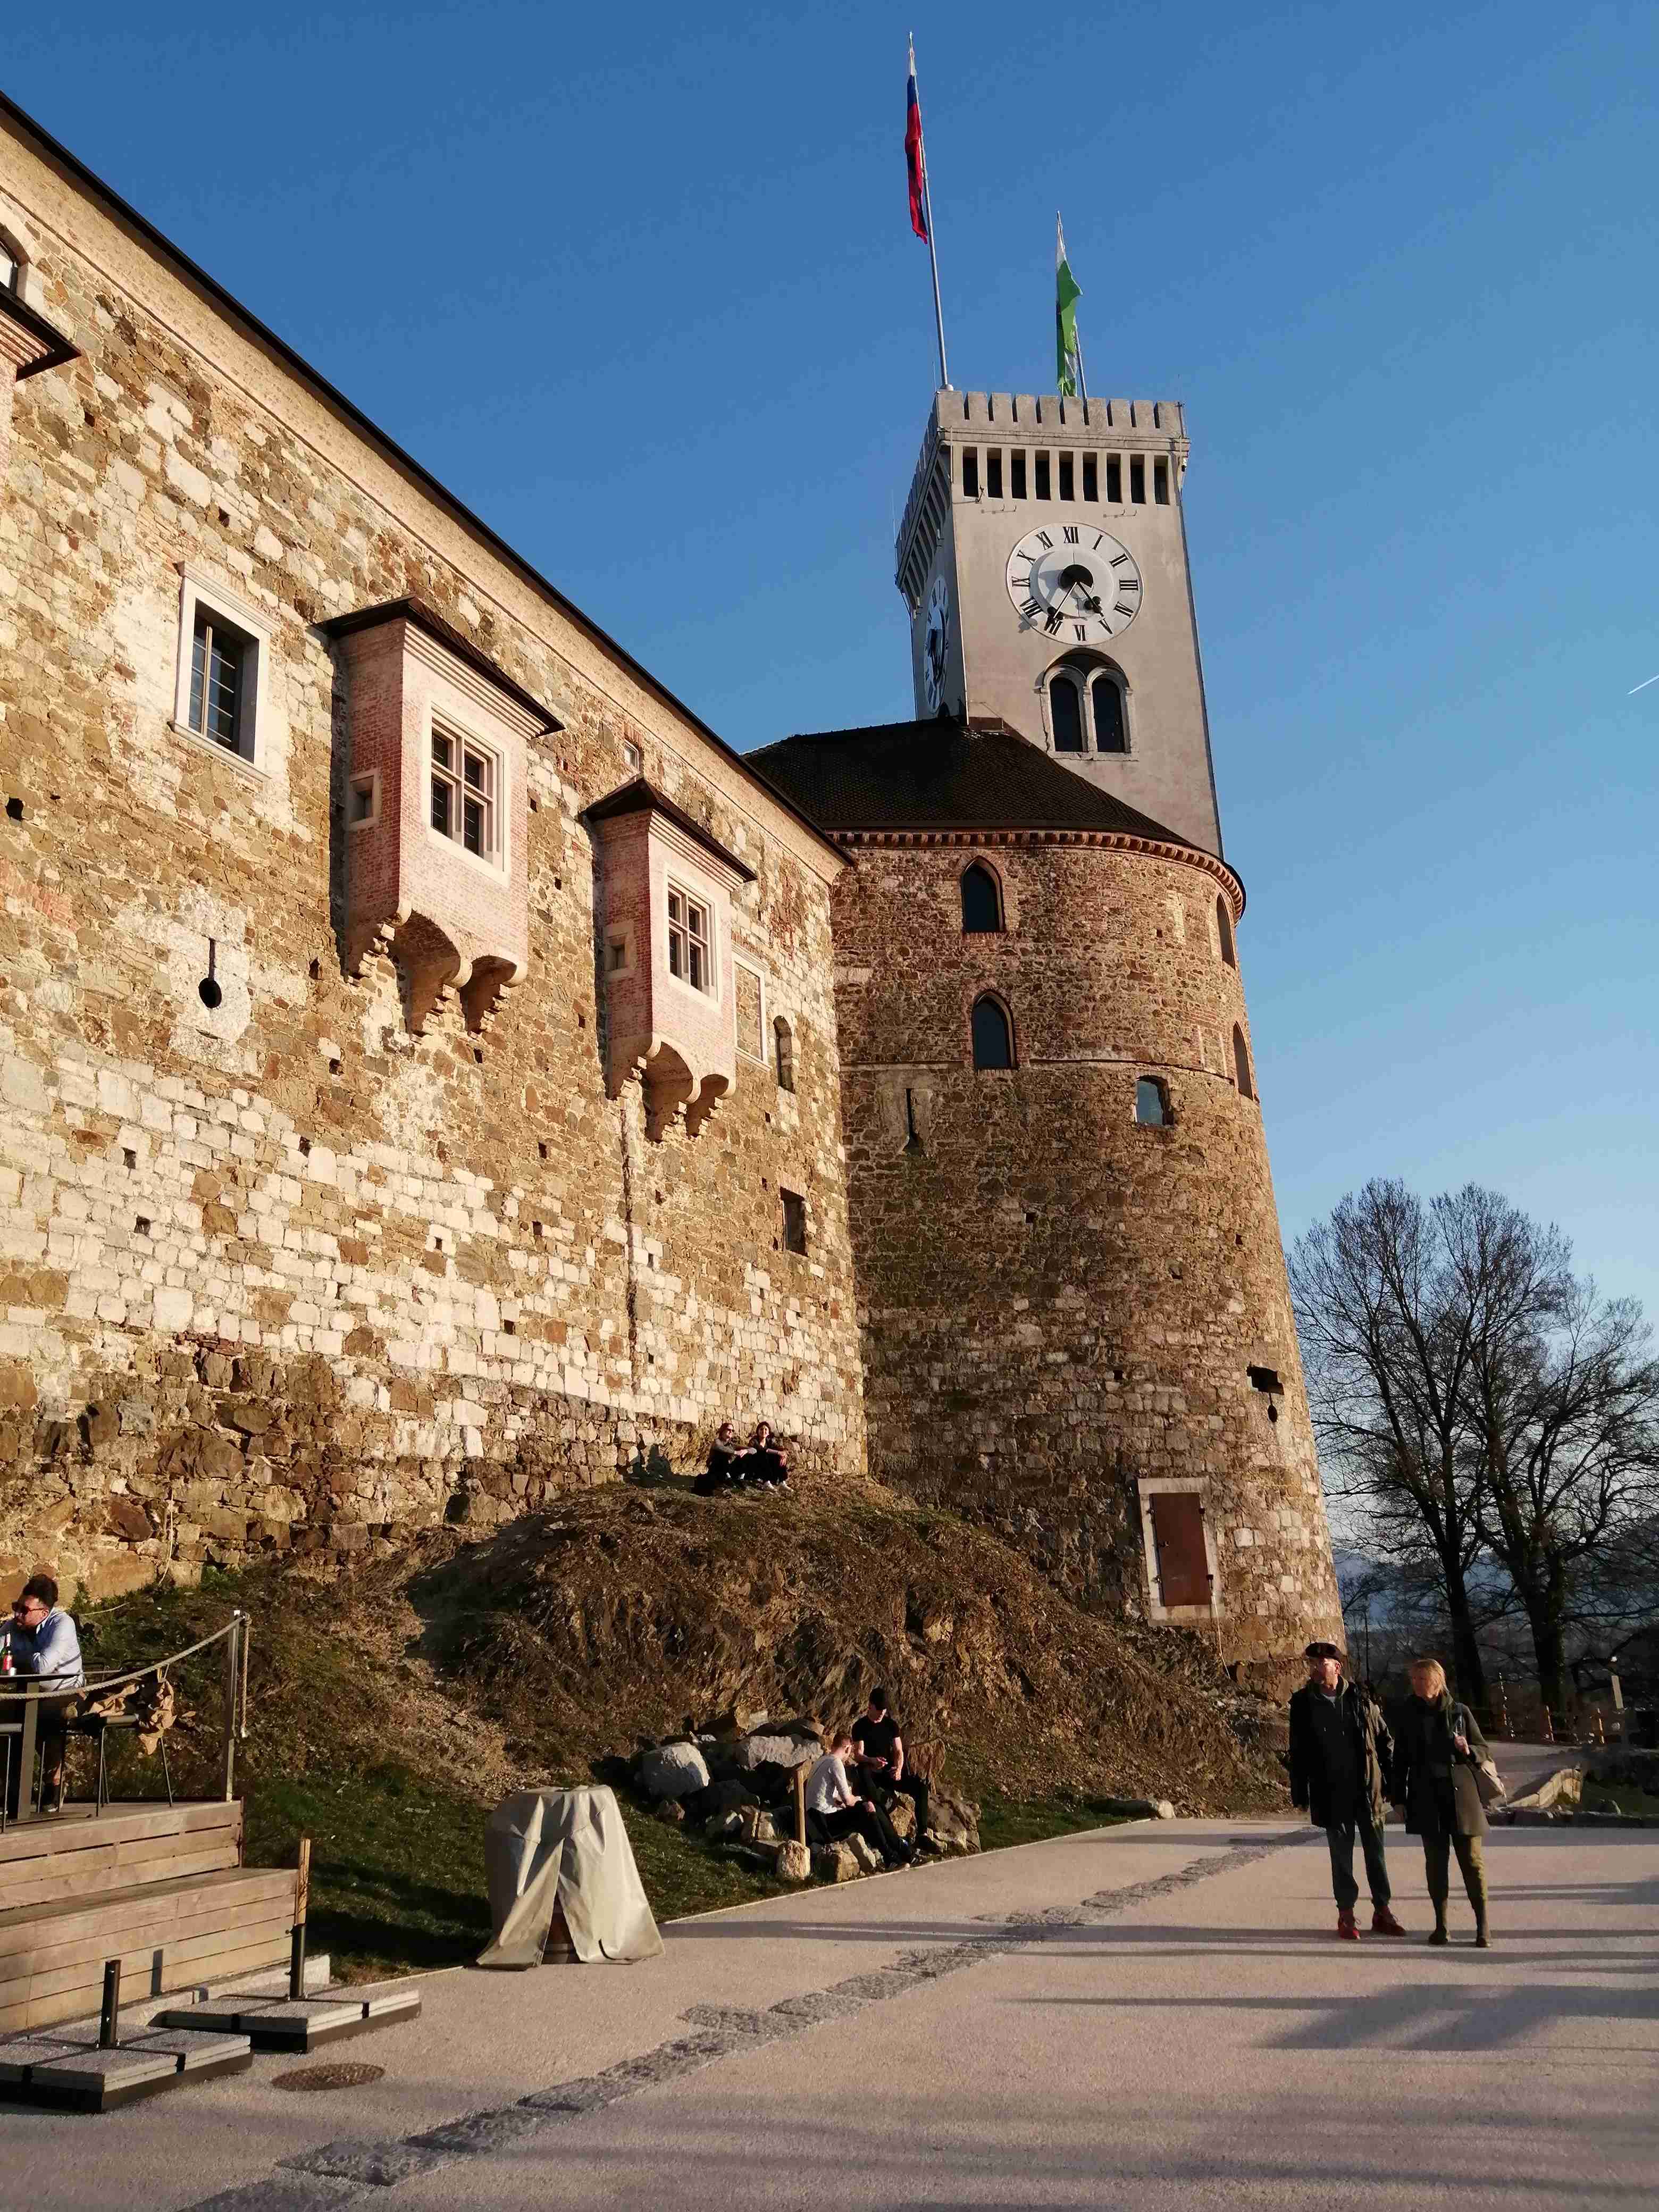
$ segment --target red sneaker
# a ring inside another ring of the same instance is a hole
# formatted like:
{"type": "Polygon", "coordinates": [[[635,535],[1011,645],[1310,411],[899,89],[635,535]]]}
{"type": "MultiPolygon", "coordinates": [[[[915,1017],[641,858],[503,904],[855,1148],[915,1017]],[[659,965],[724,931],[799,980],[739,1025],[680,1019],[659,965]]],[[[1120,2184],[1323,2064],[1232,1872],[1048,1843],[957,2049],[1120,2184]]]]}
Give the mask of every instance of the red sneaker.
{"type": "Polygon", "coordinates": [[[1408,1933],[1387,1906],[1380,1906],[1374,1909],[1371,1924],[1371,1933],[1392,1937],[1404,1937],[1408,1933]]]}
{"type": "Polygon", "coordinates": [[[1360,1940],[1352,1911],[1340,1911],[1336,1933],[1338,1939],[1351,1942],[1357,1942],[1360,1940]]]}

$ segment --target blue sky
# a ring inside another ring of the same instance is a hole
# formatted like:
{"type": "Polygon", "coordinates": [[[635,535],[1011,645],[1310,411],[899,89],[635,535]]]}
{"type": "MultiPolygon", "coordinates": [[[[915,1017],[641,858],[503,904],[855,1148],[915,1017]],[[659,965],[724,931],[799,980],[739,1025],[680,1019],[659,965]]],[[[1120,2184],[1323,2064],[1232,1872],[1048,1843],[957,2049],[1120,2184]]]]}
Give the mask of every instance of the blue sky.
{"type": "Polygon", "coordinates": [[[1240,945],[1286,1236],[1375,1171],[1430,1189],[1477,1177],[1563,1224],[1601,1282],[1659,1309],[1655,762],[1659,662],[1655,554],[1654,266],[1659,10],[1645,6],[1190,6],[1171,16],[953,6],[573,10],[523,4],[178,12],[83,2],[64,30],[41,10],[7,26],[4,88],[367,409],[736,744],[910,712],[903,611],[891,580],[891,538],[934,382],[927,258],[905,218],[902,138],[905,30],[915,28],[954,381],[977,388],[1051,388],[1053,210],[1063,208],[1093,389],[1185,400],[1194,448],[1186,494],[1225,838],[1250,893],[1240,945]]]}

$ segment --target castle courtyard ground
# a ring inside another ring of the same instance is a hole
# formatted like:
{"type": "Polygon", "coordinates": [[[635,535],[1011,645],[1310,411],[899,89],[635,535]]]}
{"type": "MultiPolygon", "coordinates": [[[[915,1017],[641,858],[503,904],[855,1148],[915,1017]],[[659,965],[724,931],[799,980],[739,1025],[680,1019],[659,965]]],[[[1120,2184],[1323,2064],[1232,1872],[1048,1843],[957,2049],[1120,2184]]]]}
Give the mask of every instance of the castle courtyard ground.
{"type": "Polygon", "coordinates": [[[1513,1828],[1491,1839],[1496,1949],[1474,1952],[1467,1911],[1454,1916],[1454,1948],[1430,1951],[1419,1846],[1390,1830],[1396,1906],[1416,1941],[1337,1945],[1322,1839],[1284,1822],[1177,1821],[1092,1832],[678,1923],[660,1960],[631,1969],[548,1968],[517,1977],[458,1971],[426,1980],[423,2018],[333,2053],[386,2067],[371,2088],[295,2096],[272,2087],[294,2059],[258,2058],[252,2073],[94,2121],[7,2114],[0,2135],[35,2210],[116,2205],[295,2212],[350,2203],[398,2212],[478,2212],[535,2205],[1004,2207],[1383,2206],[1651,2203],[1659,2153],[1659,1831],[1513,1828]]]}

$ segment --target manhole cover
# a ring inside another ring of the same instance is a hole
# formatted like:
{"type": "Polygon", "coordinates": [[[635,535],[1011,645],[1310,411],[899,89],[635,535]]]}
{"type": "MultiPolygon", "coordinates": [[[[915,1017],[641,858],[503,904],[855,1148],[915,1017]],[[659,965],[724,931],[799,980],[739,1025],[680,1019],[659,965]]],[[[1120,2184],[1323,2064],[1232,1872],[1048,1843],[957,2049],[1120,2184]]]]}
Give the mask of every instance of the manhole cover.
{"type": "Polygon", "coordinates": [[[382,2079],[386,2069],[381,2066],[362,2063],[336,2063],[301,2068],[273,2077],[273,2087],[296,2092],[310,2092],[364,2087],[382,2079]]]}

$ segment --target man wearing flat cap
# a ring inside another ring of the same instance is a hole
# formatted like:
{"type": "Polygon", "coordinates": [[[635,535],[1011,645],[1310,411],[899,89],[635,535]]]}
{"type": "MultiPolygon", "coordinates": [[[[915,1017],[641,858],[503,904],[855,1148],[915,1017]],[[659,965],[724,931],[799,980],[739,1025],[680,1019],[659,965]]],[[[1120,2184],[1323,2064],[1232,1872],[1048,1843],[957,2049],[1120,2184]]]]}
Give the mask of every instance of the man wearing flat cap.
{"type": "Polygon", "coordinates": [[[1391,1890],[1385,1862],[1382,1828],[1392,1758],[1391,1739],[1381,1708],[1363,1686],[1345,1678],[1340,1650],[1329,1642],[1313,1642],[1305,1650],[1309,1679],[1291,1698],[1289,1711],[1289,1765],[1291,1802],[1327,1832],[1338,1918],[1337,1935],[1340,1940],[1358,1941],[1354,1910],[1359,1895],[1352,1868],[1355,1843],[1361,1847],[1373,1908],[1371,1933],[1394,1937],[1407,1933],[1390,1910],[1391,1890]]]}

